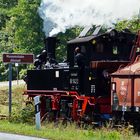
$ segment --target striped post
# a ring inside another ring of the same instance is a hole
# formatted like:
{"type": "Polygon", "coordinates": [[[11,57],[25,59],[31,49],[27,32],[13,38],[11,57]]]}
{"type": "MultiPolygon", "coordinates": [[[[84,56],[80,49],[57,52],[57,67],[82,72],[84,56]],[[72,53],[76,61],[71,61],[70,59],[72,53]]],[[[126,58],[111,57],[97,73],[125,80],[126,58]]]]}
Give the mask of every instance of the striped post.
{"type": "Polygon", "coordinates": [[[41,127],[40,114],[40,96],[36,96],[34,97],[35,109],[35,115],[36,129],[38,129],[38,131],[41,127]]]}

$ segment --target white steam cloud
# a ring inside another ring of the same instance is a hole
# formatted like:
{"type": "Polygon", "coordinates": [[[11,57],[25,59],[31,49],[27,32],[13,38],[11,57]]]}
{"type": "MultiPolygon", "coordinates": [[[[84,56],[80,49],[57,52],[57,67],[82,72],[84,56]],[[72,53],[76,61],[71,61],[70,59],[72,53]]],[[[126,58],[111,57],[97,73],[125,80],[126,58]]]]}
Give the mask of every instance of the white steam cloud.
{"type": "Polygon", "coordinates": [[[128,19],[132,17],[133,15],[137,15],[140,7],[140,0],[42,0],[41,4],[39,8],[39,12],[41,17],[44,21],[44,26],[43,31],[45,32],[46,36],[51,36],[60,32],[65,32],[66,29],[72,27],[76,25],[83,26],[81,27],[92,25],[108,24],[112,22],[114,22],[119,19],[128,19]]]}

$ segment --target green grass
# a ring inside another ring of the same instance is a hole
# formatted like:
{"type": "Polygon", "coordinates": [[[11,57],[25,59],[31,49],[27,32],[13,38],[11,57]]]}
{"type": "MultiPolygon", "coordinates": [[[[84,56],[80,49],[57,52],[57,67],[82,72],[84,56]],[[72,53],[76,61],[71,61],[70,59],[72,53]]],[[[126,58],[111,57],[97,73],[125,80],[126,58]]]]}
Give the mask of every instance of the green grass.
{"type": "Polygon", "coordinates": [[[99,129],[90,129],[86,130],[78,128],[73,124],[74,125],[70,125],[65,128],[61,125],[60,124],[57,128],[53,126],[55,125],[53,124],[47,124],[41,127],[41,130],[36,130],[35,125],[21,124],[9,123],[11,122],[5,121],[0,121],[0,131],[13,133],[25,135],[35,136],[37,137],[48,138],[52,140],[138,140],[138,137],[131,135],[133,134],[129,132],[125,129],[121,130],[113,130],[105,128],[99,129]]]}
{"type": "MultiPolygon", "coordinates": [[[[7,120],[0,120],[0,131],[5,132],[13,133],[17,134],[28,135],[38,137],[47,138],[53,140],[138,140],[139,138],[133,134],[130,130],[126,128],[122,129],[115,130],[107,128],[95,129],[88,128],[87,130],[81,129],[82,128],[77,128],[76,125],[72,124],[65,127],[63,125],[59,124],[56,129],[56,127],[52,123],[50,124],[42,124],[41,130],[36,130],[35,125],[34,123],[30,124],[30,125],[27,123],[13,123],[16,121],[11,120],[11,122],[10,122],[7,120]]],[[[14,112],[14,114],[17,114],[15,118],[13,117],[14,120],[18,119],[19,111],[20,110],[23,108],[25,103],[26,97],[22,95],[25,88],[26,88],[23,84],[22,86],[14,86],[12,90],[12,112],[14,112]]],[[[8,91],[7,87],[4,87],[0,89],[0,114],[3,114],[8,115],[8,91]]],[[[31,119],[33,118],[28,118],[31,119]]]]}
{"type": "MultiPolygon", "coordinates": [[[[25,89],[26,88],[24,84],[23,84],[19,86],[16,85],[15,87],[15,84],[12,88],[12,110],[16,110],[17,108],[20,109],[24,106],[25,101],[27,97],[26,97],[22,95],[25,89]]],[[[2,87],[0,89],[0,114],[7,115],[8,115],[8,87],[6,86],[2,87]]]]}

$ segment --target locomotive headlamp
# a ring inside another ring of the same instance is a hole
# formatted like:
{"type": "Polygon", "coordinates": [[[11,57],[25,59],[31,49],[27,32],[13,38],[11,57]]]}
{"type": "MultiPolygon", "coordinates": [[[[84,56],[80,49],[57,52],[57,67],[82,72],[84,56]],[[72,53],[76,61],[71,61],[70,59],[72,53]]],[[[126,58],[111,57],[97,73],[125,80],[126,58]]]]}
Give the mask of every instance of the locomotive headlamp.
{"type": "Polygon", "coordinates": [[[35,67],[37,68],[41,66],[41,61],[39,59],[35,59],[34,64],[35,67]]]}
{"type": "Polygon", "coordinates": [[[34,64],[34,66],[36,66],[40,65],[40,63],[39,59],[35,59],[34,64]]]}
{"type": "Polygon", "coordinates": [[[39,54],[35,57],[38,59],[40,59],[40,54],[39,54]]]}
{"type": "Polygon", "coordinates": [[[45,50],[43,50],[41,54],[42,55],[45,57],[47,57],[47,51],[45,50]]]}
{"type": "Polygon", "coordinates": [[[40,58],[42,62],[46,63],[47,57],[47,51],[45,50],[43,50],[41,54],[40,58]]]}
{"type": "Polygon", "coordinates": [[[42,54],[37,55],[36,58],[42,63],[46,63],[47,57],[47,52],[48,51],[44,50],[40,53],[42,54]]]}

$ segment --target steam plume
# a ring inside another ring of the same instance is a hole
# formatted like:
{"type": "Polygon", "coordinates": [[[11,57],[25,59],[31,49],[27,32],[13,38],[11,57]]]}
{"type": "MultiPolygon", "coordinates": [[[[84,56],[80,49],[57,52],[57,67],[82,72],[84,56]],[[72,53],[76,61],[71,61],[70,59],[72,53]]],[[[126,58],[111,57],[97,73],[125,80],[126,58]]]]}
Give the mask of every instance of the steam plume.
{"type": "Polygon", "coordinates": [[[39,12],[41,17],[44,21],[44,27],[43,29],[46,35],[47,36],[51,36],[58,33],[59,32],[65,32],[66,29],[72,27],[76,25],[83,26],[81,27],[88,26],[94,24],[108,24],[112,22],[114,22],[119,19],[130,19],[133,15],[137,15],[140,7],[140,0],[42,0],[41,4],[39,8],[39,12]]]}

